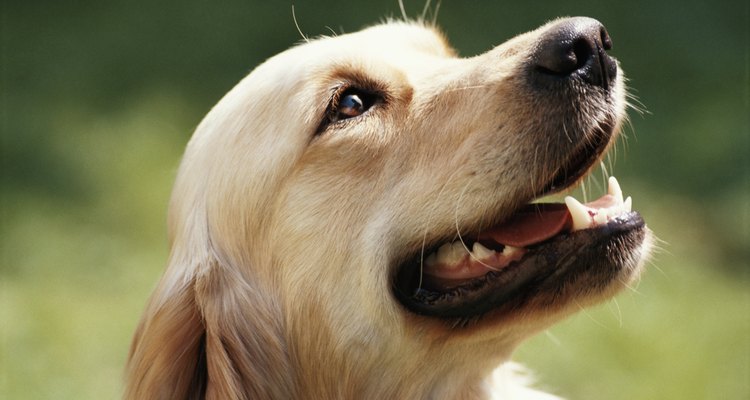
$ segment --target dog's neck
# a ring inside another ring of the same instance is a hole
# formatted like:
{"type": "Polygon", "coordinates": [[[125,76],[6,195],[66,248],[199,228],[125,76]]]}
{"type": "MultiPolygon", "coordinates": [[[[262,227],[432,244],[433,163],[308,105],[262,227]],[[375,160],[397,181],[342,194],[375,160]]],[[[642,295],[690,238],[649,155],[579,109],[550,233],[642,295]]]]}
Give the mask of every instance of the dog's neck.
{"type": "MultiPolygon", "coordinates": [[[[426,370],[414,373],[406,373],[402,370],[395,369],[391,364],[376,371],[368,370],[354,370],[346,372],[335,372],[324,366],[307,374],[303,371],[297,371],[304,376],[298,380],[297,394],[299,398],[318,398],[341,399],[355,398],[370,399],[401,398],[407,399],[463,399],[468,400],[491,399],[491,379],[476,376],[468,376],[459,372],[437,375],[430,371],[426,370]],[[321,373],[321,369],[329,370],[321,373]],[[329,375],[328,379],[321,375],[329,375]]],[[[423,368],[429,369],[429,365],[423,368]]]]}
{"type": "Polygon", "coordinates": [[[340,374],[334,383],[308,382],[297,388],[297,395],[301,398],[354,398],[373,399],[388,398],[435,399],[486,400],[490,399],[549,400],[561,400],[557,397],[531,388],[532,380],[525,369],[517,364],[507,361],[486,375],[468,375],[455,370],[446,374],[435,374],[428,371],[430,366],[426,366],[422,374],[412,375],[393,369],[389,371],[382,370],[373,372],[354,371],[350,374],[340,374]],[[400,376],[391,376],[397,372],[400,376]]]}
{"type": "MultiPolygon", "coordinates": [[[[373,351],[367,351],[368,357],[358,357],[362,353],[356,348],[335,348],[329,345],[336,342],[319,336],[318,332],[309,332],[300,343],[290,344],[290,354],[298,398],[360,398],[369,399],[392,398],[425,399],[489,399],[498,398],[495,393],[520,393],[519,389],[508,385],[519,385],[511,378],[517,375],[518,369],[501,367],[497,372],[492,372],[496,367],[507,362],[510,354],[490,361],[479,357],[454,357],[455,363],[447,365],[420,354],[408,353],[402,343],[377,343],[372,338],[368,345],[381,349],[377,357],[372,358],[373,351]]],[[[293,334],[299,340],[299,335],[293,334]]]]}

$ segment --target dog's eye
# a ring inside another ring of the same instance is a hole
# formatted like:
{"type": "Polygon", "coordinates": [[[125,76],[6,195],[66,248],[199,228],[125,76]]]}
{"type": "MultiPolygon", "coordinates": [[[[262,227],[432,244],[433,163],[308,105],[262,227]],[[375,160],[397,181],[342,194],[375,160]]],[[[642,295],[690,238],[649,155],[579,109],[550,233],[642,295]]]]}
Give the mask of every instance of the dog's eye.
{"type": "Polygon", "coordinates": [[[372,93],[356,88],[350,87],[342,90],[334,96],[327,114],[328,122],[331,123],[356,117],[362,115],[378,102],[380,98],[377,94],[372,93]]]}
{"type": "Polygon", "coordinates": [[[348,94],[340,100],[339,105],[337,112],[337,116],[341,119],[355,117],[362,114],[365,110],[363,101],[357,93],[352,93],[348,94]]]}

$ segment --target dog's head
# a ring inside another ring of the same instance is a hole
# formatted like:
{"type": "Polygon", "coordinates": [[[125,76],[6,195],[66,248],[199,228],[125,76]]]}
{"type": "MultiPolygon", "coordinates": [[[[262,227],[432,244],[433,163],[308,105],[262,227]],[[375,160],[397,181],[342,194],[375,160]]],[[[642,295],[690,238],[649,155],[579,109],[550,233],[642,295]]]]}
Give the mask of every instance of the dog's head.
{"type": "Polygon", "coordinates": [[[164,380],[185,391],[235,396],[240,392],[262,396],[342,397],[442,394],[477,384],[478,378],[506,359],[521,340],[581,306],[607,298],[636,278],[650,239],[640,215],[631,211],[615,180],[610,181],[610,193],[586,206],[567,198],[568,205],[527,205],[535,199],[571,187],[589,172],[615,139],[626,108],[623,74],[607,52],[612,44],[603,26],[593,19],[576,18],[553,21],[476,57],[460,59],[436,30],[418,24],[390,23],[341,36],[318,39],[293,48],[268,60],[232,89],[201,123],[187,148],[174,191],[170,211],[171,261],[136,337],[131,356],[131,394],[146,393],[150,381],[164,380]]]}

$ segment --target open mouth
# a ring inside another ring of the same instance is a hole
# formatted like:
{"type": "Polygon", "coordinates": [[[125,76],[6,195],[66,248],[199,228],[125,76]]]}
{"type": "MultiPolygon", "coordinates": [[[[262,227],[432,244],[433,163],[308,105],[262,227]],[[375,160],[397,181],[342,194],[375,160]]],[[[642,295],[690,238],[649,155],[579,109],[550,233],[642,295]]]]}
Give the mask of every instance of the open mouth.
{"type": "Polygon", "coordinates": [[[632,201],[630,197],[624,198],[618,181],[610,176],[608,192],[598,199],[583,204],[571,196],[565,197],[565,204],[553,203],[529,204],[518,210],[501,224],[470,238],[461,236],[455,241],[443,244],[403,265],[396,276],[395,294],[405,306],[418,314],[447,318],[476,317],[498,309],[519,307],[532,296],[543,290],[553,290],[571,280],[583,281],[578,275],[586,273],[597,275],[593,286],[604,286],[617,276],[625,258],[615,253],[631,251],[642,237],[644,222],[638,213],[631,210],[632,201]],[[593,267],[601,270],[592,272],[593,267]]]}
{"type": "Polygon", "coordinates": [[[488,231],[481,233],[471,242],[460,240],[444,244],[427,256],[422,265],[422,271],[426,278],[426,288],[431,289],[444,290],[453,288],[494,271],[500,271],[509,266],[512,262],[519,261],[530,248],[562,233],[568,234],[584,229],[596,228],[609,222],[624,214],[631,212],[632,198],[624,199],[616,178],[610,177],[608,193],[597,200],[584,204],[570,196],[566,197],[565,204],[547,203],[530,204],[520,209],[502,224],[488,231]]]}

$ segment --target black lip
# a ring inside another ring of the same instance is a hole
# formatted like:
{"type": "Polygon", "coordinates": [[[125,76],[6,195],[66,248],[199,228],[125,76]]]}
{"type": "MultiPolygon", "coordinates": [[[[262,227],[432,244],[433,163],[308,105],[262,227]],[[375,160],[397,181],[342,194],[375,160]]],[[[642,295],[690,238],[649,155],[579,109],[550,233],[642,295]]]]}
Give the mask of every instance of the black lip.
{"type": "Polygon", "coordinates": [[[645,222],[638,212],[629,212],[595,228],[561,234],[543,243],[530,247],[522,259],[497,272],[493,272],[446,292],[438,292],[419,288],[420,268],[407,265],[400,268],[394,280],[394,294],[407,309],[419,315],[449,319],[478,317],[488,313],[520,308],[534,297],[553,296],[564,288],[573,286],[580,287],[585,280],[587,291],[605,288],[628,267],[626,254],[633,252],[645,238],[645,222]]]}

